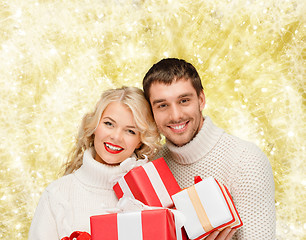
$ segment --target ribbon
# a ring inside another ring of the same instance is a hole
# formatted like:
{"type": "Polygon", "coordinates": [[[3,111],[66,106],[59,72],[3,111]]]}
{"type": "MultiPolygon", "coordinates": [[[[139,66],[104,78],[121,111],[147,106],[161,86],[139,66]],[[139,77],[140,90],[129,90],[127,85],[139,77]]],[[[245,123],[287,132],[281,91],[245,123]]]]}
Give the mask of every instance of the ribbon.
{"type": "MultiPolygon", "coordinates": [[[[115,208],[110,209],[106,209],[107,214],[108,213],[118,213],[129,212],[138,211],[149,210],[162,209],[166,209],[163,207],[158,207],[150,206],[146,205],[140,201],[129,197],[123,196],[125,197],[120,198],[115,208]]],[[[184,224],[186,220],[184,215],[181,211],[174,209],[167,209],[173,213],[177,220],[176,225],[180,226],[181,228],[184,224]]]]}
{"type": "Polygon", "coordinates": [[[134,168],[139,167],[137,166],[142,166],[148,162],[148,158],[145,154],[144,157],[146,158],[142,159],[137,159],[135,154],[134,154],[129,158],[120,163],[120,168],[122,171],[121,173],[113,178],[110,179],[110,181],[113,185],[119,181],[124,175],[134,168]]]}
{"type": "MultiPolygon", "coordinates": [[[[142,239],[135,237],[140,235],[141,228],[134,229],[130,223],[135,222],[139,222],[139,226],[141,226],[141,211],[146,210],[151,210],[166,209],[162,207],[155,207],[146,205],[139,201],[135,199],[129,197],[123,196],[125,197],[120,198],[115,208],[105,210],[109,213],[119,213],[117,216],[118,218],[118,229],[120,229],[120,240],[125,239],[123,235],[128,231],[130,233],[126,236],[133,234],[133,238],[128,239],[142,239]],[[122,213],[129,213],[129,215],[123,214],[119,214],[122,213]]],[[[167,209],[172,212],[174,216],[177,240],[182,240],[182,234],[181,230],[186,220],[184,214],[177,210],[173,209],[167,209]]]]}
{"type": "Polygon", "coordinates": [[[130,197],[125,196],[121,198],[120,198],[115,208],[107,209],[106,208],[106,212],[111,213],[119,213],[126,212],[139,211],[153,209],[160,209],[160,207],[152,207],[148,206],[137,200],[130,197]]]}
{"type": "Polygon", "coordinates": [[[153,163],[152,162],[148,162],[150,163],[144,165],[143,167],[150,180],[153,187],[163,207],[169,207],[173,205],[173,202],[162,180],[160,176],[153,163]]]}
{"type": "Polygon", "coordinates": [[[140,211],[136,211],[136,212],[122,213],[117,214],[118,235],[118,239],[122,240],[137,239],[142,239],[143,233],[142,220],[142,216],[140,211]]]}
{"type": "Polygon", "coordinates": [[[191,187],[187,189],[187,191],[188,194],[193,206],[195,210],[199,220],[205,232],[208,232],[212,230],[213,228],[211,224],[203,206],[194,186],[191,187]]]}

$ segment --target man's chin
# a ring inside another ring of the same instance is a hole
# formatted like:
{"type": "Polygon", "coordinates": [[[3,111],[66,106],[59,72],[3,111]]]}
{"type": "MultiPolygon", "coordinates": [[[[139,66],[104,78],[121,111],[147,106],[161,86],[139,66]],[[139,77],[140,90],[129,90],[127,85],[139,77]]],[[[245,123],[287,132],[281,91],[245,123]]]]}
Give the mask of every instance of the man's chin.
{"type": "Polygon", "coordinates": [[[189,141],[181,139],[175,139],[171,138],[173,139],[166,138],[168,142],[169,142],[174,145],[178,147],[181,147],[185,145],[191,141],[189,141]]]}
{"type": "Polygon", "coordinates": [[[173,136],[170,138],[166,136],[167,141],[174,145],[178,147],[181,147],[187,144],[193,140],[196,135],[197,134],[195,134],[191,136],[189,135],[191,134],[185,133],[186,134],[176,135],[174,138],[172,133],[170,136],[173,136]]]}

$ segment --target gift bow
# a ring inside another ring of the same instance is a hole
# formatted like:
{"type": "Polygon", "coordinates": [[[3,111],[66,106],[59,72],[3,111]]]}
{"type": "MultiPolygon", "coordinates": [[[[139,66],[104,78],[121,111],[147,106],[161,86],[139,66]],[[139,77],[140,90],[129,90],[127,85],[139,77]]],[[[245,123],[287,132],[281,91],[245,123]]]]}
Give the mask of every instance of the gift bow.
{"type": "Polygon", "coordinates": [[[131,156],[133,157],[128,158],[122,162],[120,164],[120,168],[122,171],[122,173],[118,175],[113,178],[110,179],[110,181],[113,185],[118,182],[120,178],[121,178],[127,173],[134,168],[141,166],[147,163],[148,162],[148,158],[145,154],[144,157],[146,158],[142,159],[139,159],[137,160],[135,155],[131,156]]]}
{"type": "MultiPolygon", "coordinates": [[[[149,206],[144,204],[140,201],[137,200],[129,197],[123,196],[124,197],[120,198],[115,208],[105,210],[109,213],[116,213],[129,212],[147,210],[162,209],[166,209],[162,207],[157,207],[149,206]]],[[[182,228],[186,220],[184,214],[181,212],[177,210],[171,209],[167,209],[173,213],[175,220],[175,224],[177,229],[178,229],[182,228]]]]}
{"type": "Polygon", "coordinates": [[[75,240],[73,239],[80,240],[91,240],[91,235],[88,233],[86,232],[76,231],[72,233],[69,237],[65,237],[60,240],[75,240]]]}

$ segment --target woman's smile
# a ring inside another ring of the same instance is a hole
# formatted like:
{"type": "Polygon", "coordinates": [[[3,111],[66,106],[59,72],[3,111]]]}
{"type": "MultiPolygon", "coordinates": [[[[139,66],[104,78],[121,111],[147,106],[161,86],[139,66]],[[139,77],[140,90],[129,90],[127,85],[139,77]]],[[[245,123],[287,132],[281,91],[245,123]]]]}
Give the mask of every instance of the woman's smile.
{"type": "Polygon", "coordinates": [[[107,152],[108,150],[108,152],[113,154],[117,154],[124,150],[125,149],[120,146],[112,144],[108,142],[105,142],[104,145],[107,152]]]}

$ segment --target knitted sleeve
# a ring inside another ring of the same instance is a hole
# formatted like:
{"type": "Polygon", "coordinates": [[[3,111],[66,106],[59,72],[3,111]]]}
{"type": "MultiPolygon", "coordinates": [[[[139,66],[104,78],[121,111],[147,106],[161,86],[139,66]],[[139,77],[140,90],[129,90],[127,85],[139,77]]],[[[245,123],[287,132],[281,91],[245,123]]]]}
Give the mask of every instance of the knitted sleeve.
{"type": "Polygon", "coordinates": [[[51,210],[49,199],[49,195],[47,191],[44,191],[40,199],[33,218],[30,229],[28,239],[31,240],[58,240],[59,238],[57,231],[56,223],[51,210]]]}
{"type": "Polygon", "coordinates": [[[275,239],[275,227],[276,223],[275,214],[275,204],[274,195],[275,189],[272,170],[270,163],[264,153],[255,145],[250,143],[250,146],[243,151],[237,169],[236,179],[232,194],[238,211],[242,219],[244,226],[239,230],[235,234],[236,239],[242,240],[263,239],[267,240],[271,239],[275,239]]]}

